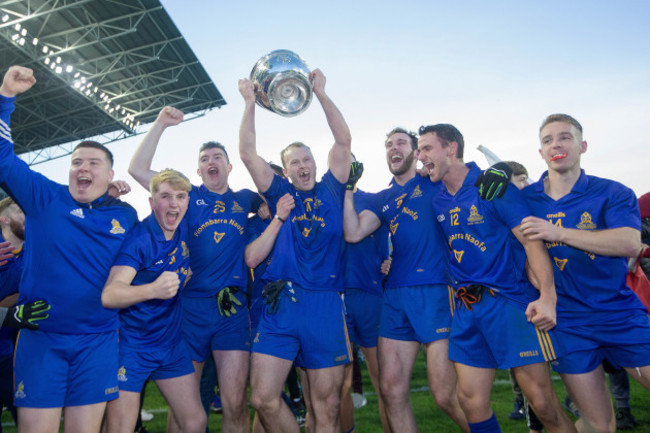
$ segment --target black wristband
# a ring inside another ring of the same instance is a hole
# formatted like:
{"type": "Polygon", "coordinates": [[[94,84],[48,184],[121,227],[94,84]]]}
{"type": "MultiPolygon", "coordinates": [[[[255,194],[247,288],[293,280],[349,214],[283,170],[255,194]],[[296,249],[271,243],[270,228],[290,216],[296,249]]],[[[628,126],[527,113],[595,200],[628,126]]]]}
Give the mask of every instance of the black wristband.
{"type": "Polygon", "coordinates": [[[279,220],[283,223],[287,222],[286,221],[286,220],[282,218],[278,215],[277,214],[273,217],[279,220]]]}

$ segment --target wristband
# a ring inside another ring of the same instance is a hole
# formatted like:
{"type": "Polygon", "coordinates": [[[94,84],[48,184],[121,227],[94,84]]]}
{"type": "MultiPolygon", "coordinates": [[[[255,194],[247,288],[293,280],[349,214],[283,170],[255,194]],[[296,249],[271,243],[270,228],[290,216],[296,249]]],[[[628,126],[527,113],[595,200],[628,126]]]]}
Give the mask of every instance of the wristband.
{"type": "Polygon", "coordinates": [[[282,218],[278,215],[276,214],[274,217],[274,218],[279,220],[283,223],[287,222],[286,221],[286,220],[282,218]]]}

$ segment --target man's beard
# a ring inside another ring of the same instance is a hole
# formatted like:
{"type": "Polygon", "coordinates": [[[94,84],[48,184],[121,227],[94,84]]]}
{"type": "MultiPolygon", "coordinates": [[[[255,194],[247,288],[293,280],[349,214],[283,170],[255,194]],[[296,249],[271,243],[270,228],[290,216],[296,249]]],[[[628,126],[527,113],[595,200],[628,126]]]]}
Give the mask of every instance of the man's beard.
{"type": "Polygon", "coordinates": [[[411,153],[404,158],[403,163],[400,168],[396,169],[394,169],[389,164],[389,169],[394,176],[399,176],[409,171],[414,162],[414,151],[411,152],[411,153]]]}
{"type": "Polygon", "coordinates": [[[10,222],[9,227],[11,232],[18,238],[23,241],[24,241],[25,237],[25,234],[24,225],[20,222],[16,220],[11,219],[10,222]]]}

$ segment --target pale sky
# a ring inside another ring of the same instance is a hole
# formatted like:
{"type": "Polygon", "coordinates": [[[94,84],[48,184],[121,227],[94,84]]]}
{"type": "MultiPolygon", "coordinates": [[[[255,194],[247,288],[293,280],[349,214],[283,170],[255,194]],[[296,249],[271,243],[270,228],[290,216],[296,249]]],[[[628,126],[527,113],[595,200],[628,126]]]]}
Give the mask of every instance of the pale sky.
{"type": "MultiPolygon", "coordinates": [[[[327,77],[326,91],[341,110],[351,129],[353,151],[366,168],[358,186],[370,192],[384,188],[390,179],[383,148],[384,135],[396,125],[415,130],[422,124],[452,123],[465,135],[465,160],[487,167],[486,159],[475,148],[482,144],[504,159],[518,160],[527,167],[532,178],[537,179],[546,167],[537,152],[539,124],[548,114],[562,112],[573,115],[582,123],[589,146],[581,165],[590,174],[621,181],[640,195],[650,190],[650,149],[646,135],[650,127],[650,4],[647,0],[627,1],[408,1],[339,1],[315,2],[286,0],[281,2],[190,0],[161,0],[165,8],[228,103],[200,118],[166,130],[152,168],[176,168],[187,174],[194,183],[201,184],[196,172],[199,144],[209,140],[221,141],[228,149],[233,167],[229,182],[233,189],[255,188],[237,153],[239,124],[244,104],[237,88],[238,78],[247,77],[258,58],[275,49],[290,49],[303,57],[311,68],[321,68],[327,77]]],[[[289,119],[257,107],[258,151],[267,159],[278,163],[281,148],[299,139],[312,147],[320,176],[326,171],[326,158],[333,141],[317,99],[305,113],[289,119]]],[[[134,192],[123,198],[137,208],[141,219],[149,213],[147,194],[125,171],[141,135],[108,145],[116,157],[116,177],[131,182],[134,192]]],[[[69,156],[38,165],[33,167],[56,181],[67,183],[69,156]]],[[[149,125],[141,125],[139,131],[148,131],[149,125]]]]}

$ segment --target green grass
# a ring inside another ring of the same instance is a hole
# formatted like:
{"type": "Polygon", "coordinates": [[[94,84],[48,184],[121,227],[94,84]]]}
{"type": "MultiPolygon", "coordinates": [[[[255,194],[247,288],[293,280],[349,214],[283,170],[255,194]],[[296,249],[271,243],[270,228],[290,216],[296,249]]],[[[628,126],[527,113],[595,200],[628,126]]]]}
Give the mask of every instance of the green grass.
{"type": "MultiPolygon", "coordinates": [[[[452,432],[459,431],[451,421],[436,406],[427,388],[426,376],[423,356],[419,355],[415,369],[411,387],[412,391],[411,400],[418,426],[420,432],[452,432]]],[[[503,432],[527,432],[525,421],[513,421],[508,418],[513,406],[513,396],[506,371],[500,371],[497,375],[492,395],[493,408],[499,420],[503,432]]],[[[370,382],[363,367],[364,381],[364,390],[369,401],[366,406],[355,411],[357,433],[382,433],[381,426],[377,412],[377,400],[370,382]]],[[[643,424],[631,432],[639,433],[643,432],[650,433],[650,394],[635,381],[631,379],[631,397],[630,401],[633,415],[643,424]]],[[[153,420],[144,424],[150,433],[162,433],[166,431],[166,403],[153,383],[149,383],[144,404],[145,409],[153,411],[155,416],[153,420]]],[[[221,415],[210,413],[209,418],[209,428],[212,433],[220,432],[221,415]]],[[[8,425],[11,421],[9,414],[5,412],[2,417],[4,433],[14,433],[16,428],[12,425],[8,425]]],[[[558,377],[554,375],[554,385],[559,396],[563,400],[565,392],[561,382],[558,377]]]]}

